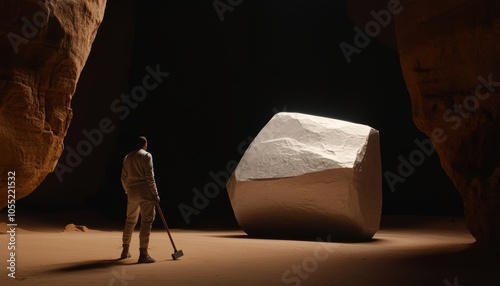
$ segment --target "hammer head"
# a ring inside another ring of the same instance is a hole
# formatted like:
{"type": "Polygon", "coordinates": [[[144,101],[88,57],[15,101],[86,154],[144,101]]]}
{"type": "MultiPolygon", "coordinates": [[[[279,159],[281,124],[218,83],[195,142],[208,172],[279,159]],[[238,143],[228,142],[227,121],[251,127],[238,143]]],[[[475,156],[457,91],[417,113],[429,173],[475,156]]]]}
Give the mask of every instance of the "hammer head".
{"type": "Polygon", "coordinates": [[[174,252],[172,255],[173,260],[176,260],[182,256],[183,256],[183,251],[181,250],[177,250],[179,251],[174,252]]]}

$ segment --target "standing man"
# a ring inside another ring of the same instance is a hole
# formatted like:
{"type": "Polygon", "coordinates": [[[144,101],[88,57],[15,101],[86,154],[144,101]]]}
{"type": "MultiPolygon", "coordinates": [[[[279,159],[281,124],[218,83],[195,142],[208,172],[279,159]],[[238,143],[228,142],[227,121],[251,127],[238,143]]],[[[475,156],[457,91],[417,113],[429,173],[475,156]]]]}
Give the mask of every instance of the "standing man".
{"type": "Polygon", "coordinates": [[[154,175],[152,155],[147,150],[147,140],[144,136],[140,136],[137,140],[136,149],[127,154],[123,161],[121,176],[121,182],[127,196],[127,207],[126,220],[122,238],[123,244],[123,250],[121,254],[121,259],[123,259],[131,257],[129,250],[131,240],[134,229],[138,221],[139,214],[141,217],[139,241],[140,247],[140,253],[138,263],[152,263],[156,261],[148,255],[149,238],[152,226],[155,216],[155,206],[160,200],[158,193],[154,175]]]}

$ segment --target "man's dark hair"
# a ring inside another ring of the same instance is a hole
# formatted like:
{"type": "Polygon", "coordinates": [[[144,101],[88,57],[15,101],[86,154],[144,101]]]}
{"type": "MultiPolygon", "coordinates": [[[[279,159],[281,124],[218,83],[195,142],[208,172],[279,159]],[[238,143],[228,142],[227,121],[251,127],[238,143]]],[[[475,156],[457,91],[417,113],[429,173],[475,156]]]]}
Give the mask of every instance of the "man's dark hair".
{"type": "Polygon", "coordinates": [[[146,143],[147,143],[147,139],[143,136],[141,136],[137,138],[136,148],[139,149],[143,148],[146,143]]]}

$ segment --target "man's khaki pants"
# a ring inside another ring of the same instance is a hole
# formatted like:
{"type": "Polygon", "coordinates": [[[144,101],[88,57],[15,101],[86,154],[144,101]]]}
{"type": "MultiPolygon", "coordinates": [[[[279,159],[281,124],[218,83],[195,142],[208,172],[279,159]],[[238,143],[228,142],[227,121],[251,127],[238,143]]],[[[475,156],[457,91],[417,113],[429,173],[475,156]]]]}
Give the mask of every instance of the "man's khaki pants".
{"type": "Polygon", "coordinates": [[[133,196],[129,195],[127,205],[127,215],[123,235],[123,244],[130,244],[133,232],[138,221],[139,215],[141,216],[140,230],[139,239],[140,248],[147,249],[149,244],[149,238],[152,226],[155,216],[155,207],[156,203],[152,200],[138,199],[133,196]]]}

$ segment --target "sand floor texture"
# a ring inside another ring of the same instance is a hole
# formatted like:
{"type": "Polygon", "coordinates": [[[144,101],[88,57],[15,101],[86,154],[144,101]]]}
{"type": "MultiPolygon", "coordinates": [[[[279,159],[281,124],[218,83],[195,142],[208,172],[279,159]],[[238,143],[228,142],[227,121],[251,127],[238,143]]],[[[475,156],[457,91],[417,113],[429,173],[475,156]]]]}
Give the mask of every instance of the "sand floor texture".
{"type": "Polygon", "coordinates": [[[183,250],[184,256],[174,261],[171,256],[174,251],[165,229],[153,229],[149,252],[157,261],[151,264],[138,264],[138,232],[134,234],[131,247],[132,258],[122,260],[118,259],[121,249],[121,232],[118,228],[102,229],[87,225],[88,232],[64,231],[65,225],[42,226],[36,224],[15,228],[15,268],[9,268],[11,232],[4,221],[0,226],[0,259],[1,270],[0,285],[111,285],[120,286],[171,285],[349,285],[439,285],[451,286],[500,285],[500,256],[498,252],[478,249],[474,245],[474,240],[467,230],[463,218],[434,217],[385,216],[382,220],[382,226],[371,241],[354,243],[332,241],[332,237],[319,237],[315,240],[298,240],[251,238],[240,230],[204,230],[170,229],[177,249],[183,250]],[[14,269],[15,279],[10,276],[14,269]]]}

